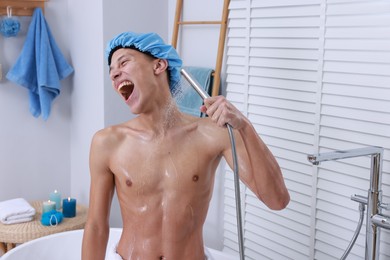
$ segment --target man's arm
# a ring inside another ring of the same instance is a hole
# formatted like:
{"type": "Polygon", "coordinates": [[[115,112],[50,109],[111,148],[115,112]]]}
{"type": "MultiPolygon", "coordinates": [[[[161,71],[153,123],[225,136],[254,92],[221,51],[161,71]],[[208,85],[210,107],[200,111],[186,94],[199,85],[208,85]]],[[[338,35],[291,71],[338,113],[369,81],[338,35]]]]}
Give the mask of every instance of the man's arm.
{"type": "Polygon", "coordinates": [[[109,149],[110,144],[109,144],[102,131],[95,134],[95,135],[92,141],[90,155],[90,172],[91,178],[90,199],[87,222],[84,231],[82,250],[82,260],[104,260],[109,233],[109,220],[111,204],[114,191],[114,176],[108,167],[109,149]]]}
{"type": "MultiPolygon", "coordinates": [[[[225,126],[227,122],[233,127],[235,135],[236,145],[240,178],[256,195],[260,199],[271,209],[278,210],[285,208],[290,200],[290,196],[286,187],[284,181],[280,168],[276,160],[268,148],[256,132],[253,126],[247,118],[222,96],[208,98],[205,101],[205,106],[201,107],[202,112],[206,112],[211,119],[219,126],[225,126]]],[[[223,154],[230,167],[233,169],[233,161],[230,147],[223,152],[223,154]]]]}

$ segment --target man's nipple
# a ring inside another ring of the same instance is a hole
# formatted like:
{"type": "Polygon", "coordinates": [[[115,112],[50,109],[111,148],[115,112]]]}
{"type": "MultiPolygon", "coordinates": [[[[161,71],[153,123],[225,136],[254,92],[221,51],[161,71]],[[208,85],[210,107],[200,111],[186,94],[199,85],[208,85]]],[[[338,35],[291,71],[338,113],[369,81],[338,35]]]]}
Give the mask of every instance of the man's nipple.
{"type": "Polygon", "coordinates": [[[129,187],[133,186],[132,185],[132,181],[130,179],[126,179],[126,185],[129,187]]]}

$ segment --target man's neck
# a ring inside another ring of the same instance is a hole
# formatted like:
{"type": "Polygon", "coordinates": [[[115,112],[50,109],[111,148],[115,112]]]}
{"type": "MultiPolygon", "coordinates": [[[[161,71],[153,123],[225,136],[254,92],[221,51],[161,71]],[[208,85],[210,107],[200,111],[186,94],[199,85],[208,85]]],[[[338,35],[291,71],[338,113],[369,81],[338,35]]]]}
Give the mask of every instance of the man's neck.
{"type": "Polygon", "coordinates": [[[142,128],[148,131],[154,136],[163,136],[167,134],[169,130],[176,126],[178,122],[180,122],[182,114],[180,112],[173,98],[170,102],[165,105],[160,107],[157,111],[156,108],[153,112],[140,114],[138,118],[139,123],[142,128]]]}

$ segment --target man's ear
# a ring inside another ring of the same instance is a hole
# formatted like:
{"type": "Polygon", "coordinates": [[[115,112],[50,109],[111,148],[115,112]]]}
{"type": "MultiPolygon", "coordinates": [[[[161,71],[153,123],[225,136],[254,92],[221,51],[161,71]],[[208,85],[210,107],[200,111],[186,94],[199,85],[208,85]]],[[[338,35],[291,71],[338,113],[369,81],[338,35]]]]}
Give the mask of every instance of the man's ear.
{"type": "Polygon", "coordinates": [[[168,67],[168,63],[167,60],[163,59],[157,59],[155,64],[154,65],[154,71],[157,75],[158,74],[165,71],[165,69],[166,71],[168,67]]]}

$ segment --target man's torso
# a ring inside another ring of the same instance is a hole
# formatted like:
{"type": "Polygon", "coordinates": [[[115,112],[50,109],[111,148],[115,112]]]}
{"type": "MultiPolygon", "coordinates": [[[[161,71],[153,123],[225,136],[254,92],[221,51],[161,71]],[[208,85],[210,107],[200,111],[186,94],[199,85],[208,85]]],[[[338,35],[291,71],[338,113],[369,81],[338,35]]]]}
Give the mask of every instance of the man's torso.
{"type": "MultiPolygon", "coordinates": [[[[115,177],[115,183],[121,209],[123,222],[123,233],[117,251],[124,257],[147,259],[203,259],[203,245],[202,230],[212,193],[215,171],[221,157],[221,146],[209,144],[213,141],[213,133],[206,134],[202,132],[208,130],[215,131],[215,127],[209,128],[199,127],[199,123],[193,122],[178,131],[173,131],[164,137],[154,138],[133,130],[124,131],[116,149],[110,159],[110,168],[115,177]]],[[[216,134],[221,130],[217,129],[216,134]]]]}

